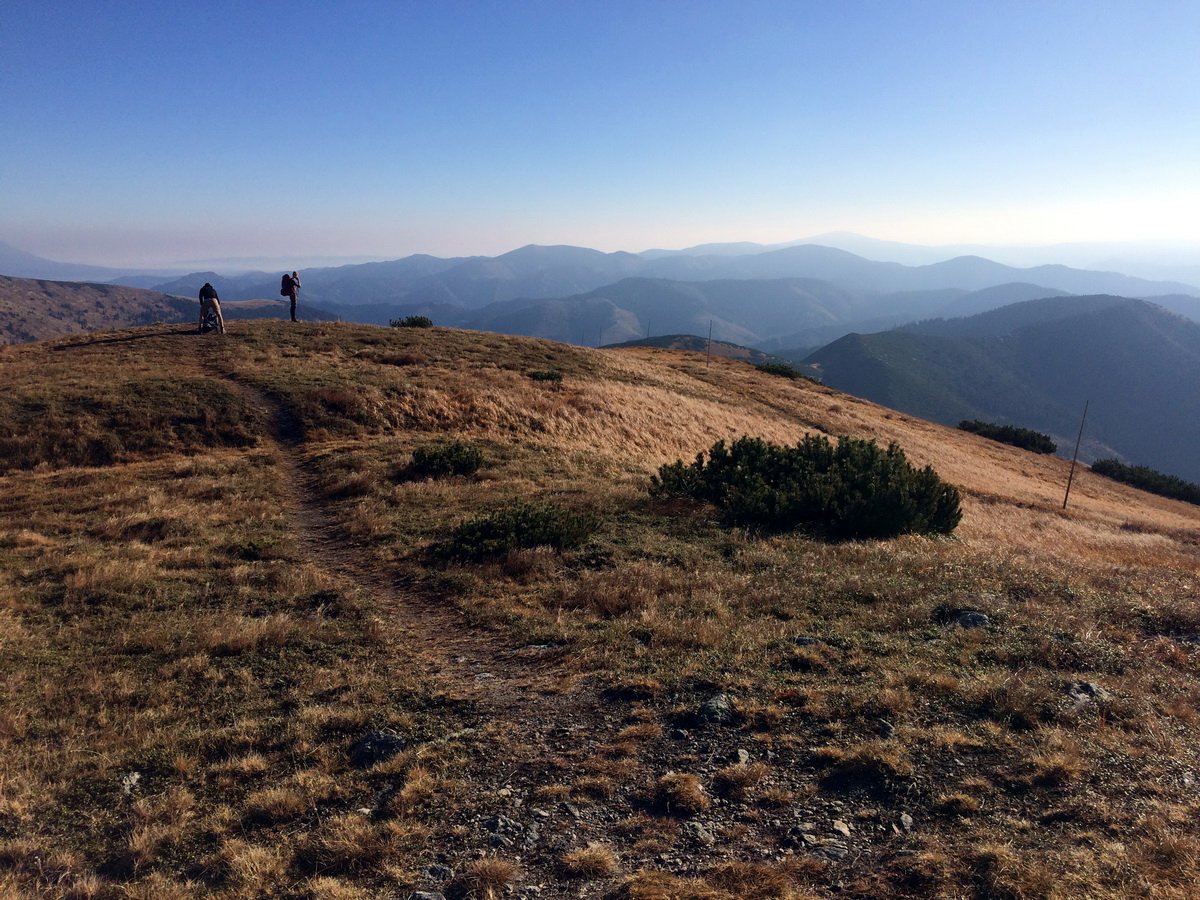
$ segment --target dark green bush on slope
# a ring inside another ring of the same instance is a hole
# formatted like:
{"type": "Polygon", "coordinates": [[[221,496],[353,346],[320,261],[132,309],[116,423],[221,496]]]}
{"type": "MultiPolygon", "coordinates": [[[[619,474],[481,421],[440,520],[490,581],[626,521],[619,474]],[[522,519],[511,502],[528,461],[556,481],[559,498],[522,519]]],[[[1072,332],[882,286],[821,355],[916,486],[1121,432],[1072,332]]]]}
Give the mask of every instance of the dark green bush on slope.
{"type": "Polygon", "coordinates": [[[932,468],[915,469],[895,442],[883,450],[873,441],[841,437],[835,447],[826,437],[809,435],[793,447],[770,443],[758,438],[741,437],[728,447],[722,440],[688,466],[681,461],[661,467],[651,484],[652,495],[689,497],[714,503],[722,509],[725,524],[776,532],[800,530],[835,540],[890,538],[906,533],[950,534],[961,520],[960,499],[957,489],[942,482],[932,468]]]}
{"type": "Polygon", "coordinates": [[[435,549],[435,554],[447,559],[463,561],[478,561],[502,556],[512,550],[547,546],[560,551],[580,547],[598,527],[595,516],[573,512],[553,505],[517,503],[507,509],[468,521],[456,528],[450,539],[435,549]]]}
{"type": "Polygon", "coordinates": [[[1090,467],[1093,472],[1155,494],[1200,505],[1200,485],[1142,466],[1133,466],[1122,463],[1115,459],[1104,459],[1095,461],[1090,467]]]}
{"type": "Polygon", "coordinates": [[[482,452],[476,447],[460,441],[455,441],[450,444],[416,449],[413,453],[411,467],[412,473],[421,477],[440,478],[455,476],[465,476],[473,474],[482,466],[484,461],[482,452]]]}
{"type": "Polygon", "coordinates": [[[1054,453],[1058,447],[1048,435],[1028,429],[1014,426],[994,424],[976,420],[963,420],[958,424],[959,429],[1034,452],[1044,454],[1054,453]]]}
{"type": "Polygon", "coordinates": [[[395,328],[428,328],[433,326],[433,322],[429,317],[422,315],[411,315],[401,318],[389,320],[389,326],[395,328]]]}

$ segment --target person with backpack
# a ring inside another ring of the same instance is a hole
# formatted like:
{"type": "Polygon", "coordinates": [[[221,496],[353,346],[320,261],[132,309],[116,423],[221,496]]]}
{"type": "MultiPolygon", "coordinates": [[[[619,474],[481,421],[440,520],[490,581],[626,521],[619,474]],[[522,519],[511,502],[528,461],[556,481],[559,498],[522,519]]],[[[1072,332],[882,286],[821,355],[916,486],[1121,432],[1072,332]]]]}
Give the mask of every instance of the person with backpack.
{"type": "Polygon", "coordinates": [[[301,284],[297,271],[293,271],[290,275],[286,273],[282,275],[280,295],[290,297],[290,304],[291,322],[298,322],[296,313],[297,309],[297,297],[301,284]]]}
{"type": "Polygon", "coordinates": [[[225,325],[217,291],[210,283],[206,282],[199,291],[200,313],[198,323],[198,332],[205,333],[205,320],[210,315],[215,316],[217,329],[220,334],[226,334],[225,325]]]}

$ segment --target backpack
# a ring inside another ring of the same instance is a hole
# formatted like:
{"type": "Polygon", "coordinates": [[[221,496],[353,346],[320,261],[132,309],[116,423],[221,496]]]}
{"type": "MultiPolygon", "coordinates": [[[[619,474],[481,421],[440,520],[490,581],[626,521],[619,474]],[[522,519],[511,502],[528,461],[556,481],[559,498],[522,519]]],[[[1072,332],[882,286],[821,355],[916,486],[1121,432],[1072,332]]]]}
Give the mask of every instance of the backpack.
{"type": "Polygon", "coordinates": [[[282,296],[290,296],[293,288],[293,281],[291,276],[285,273],[282,277],[281,286],[281,290],[280,292],[282,296]]]}

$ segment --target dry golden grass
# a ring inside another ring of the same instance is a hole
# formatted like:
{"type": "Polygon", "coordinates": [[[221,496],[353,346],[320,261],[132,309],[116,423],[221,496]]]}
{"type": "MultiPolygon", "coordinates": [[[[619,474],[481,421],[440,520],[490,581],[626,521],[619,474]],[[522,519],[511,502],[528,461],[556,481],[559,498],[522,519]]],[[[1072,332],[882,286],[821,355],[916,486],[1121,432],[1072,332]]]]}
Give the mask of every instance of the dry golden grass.
{"type": "Polygon", "coordinates": [[[655,784],[654,801],[666,812],[673,815],[692,816],[707,810],[712,803],[699,778],[690,773],[670,772],[660,777],[655,784]]]}
{"type": "Polygon", "coordinates": [[[619,869],[618,856],[611,847],[600,844],[591,844],[585,847],[563,853],[560,861],[563,872],[568,878],[587,879],[595,879],[611,875],[619,869]]]}
{"type": "Polygon", "coordinates": [[[570,803],[592,830],[577,839],[612,848],[628,871],[654,870],[659,855],[692,863],[685,871],[633,875],[619,897],[803,897],[841,882],[851,894],[881,896],[1188,896],[1197,879],[1198,806],[1184,774],[1200,771],[1196,677],[1200,676],[1200,511],[1081,473],[1061,511],[1067,464],[906,417],[810,384],[767,377],[742,364],[668,351],[591,351],[531,340],[448,331],[253,323],[214,346],[158,329],[5,350],[0,422],[71,396],[42,422],[43,444],[20,444],[34,468],[0,473],[0,837],[0,885],[31,896],[377,896],[419,885],[440,851],[450,856],[463,894],[499,893],[517,874],[492,855],[466,870],[488,839],[476,820],[540,803],[552,816],[525,867],[555,897],[573,845],[548,843],[570,803]],[[719,529],[710,509],[648,499],[646,479],[659,465],[745,433],[791,443],[809,430],[894,441],[964,492],[964,520],[953,538],[823,545],[794,534],[765,538],[719,529]],[[441,565],[426,552],[461,521],[533,497],[599,516],[600,529],[580,551],[521,550],[482,565],[441,565]],[[827,862],[792,846],[773,822],[819,817],[832,799],[859,816],[847,859],[827,862]],[[480,446],[486,463],[472,479],[403,480],[413,449],[450,438],[480,446]],[[135,433],[164,419],[164,371],[221,412],[147,442],[135,433]],[[349,746],[369,728],[389,728],[411,741],[401,754],[369,768],[349,765],[349,746]],[[738,719],[728,726],[696,724],[689,716],[717,689],[732,695],[738,719]],[[699,815],[731,862],[709,865],[681,815],[699,815]],[[446,618],[422,627],[379,584],[446,618]],[[987,629],[962,629],[952,618],[960,609],[986,612],[987,629]],[[731,745],[772,762],[727,767],[731,745]],[[891,830],[903,804],[919,819],[912,833],[891,830]],[[267,429],[278,405],[286,446],[275,447],[267,429]],[[530,380],[529,370],[562,371],[558,387],[530,380]],[[763,848],[790,860],[778,866],[750,862],[763,848]],[[511,689],[512,677],[537,679],[538,690],[511,689]]]}

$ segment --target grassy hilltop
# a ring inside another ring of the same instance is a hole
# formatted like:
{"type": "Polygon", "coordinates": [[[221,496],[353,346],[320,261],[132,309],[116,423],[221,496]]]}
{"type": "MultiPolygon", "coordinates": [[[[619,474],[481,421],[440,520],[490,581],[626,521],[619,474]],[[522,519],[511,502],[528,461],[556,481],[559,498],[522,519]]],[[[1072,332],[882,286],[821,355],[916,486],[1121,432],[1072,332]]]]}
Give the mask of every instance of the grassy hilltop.
{"type": "Polygon", "coordinates": [[[744,363],[669,350],[589,350],[530,339],[458,331],[238,322],[224,339],[167,325],[0,349],[0,896],[406,898],[418,890],[458,897],[764,898],[1190,896],[1200,876],[1200,511],[1081,472],[1062,511],[1067,464],[902,415],[806,381],[772,377],[744,363]],[[761,537],[720,527],[712,508],[647,495],[657,467],[745,433],[792,444],[808,431],[892,441],[962,491],[964,518],[952,538],[828,544],[798,536],[761,537]],[[524,502],[583,539],[478,558],[468,535],[524,502]],[[419,465],[456,440],[460,457],[483,459],[474,474],[433,477],[419,465]]]}

